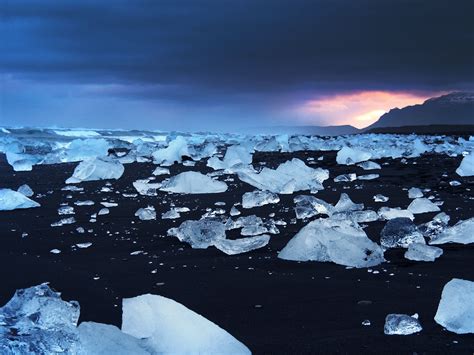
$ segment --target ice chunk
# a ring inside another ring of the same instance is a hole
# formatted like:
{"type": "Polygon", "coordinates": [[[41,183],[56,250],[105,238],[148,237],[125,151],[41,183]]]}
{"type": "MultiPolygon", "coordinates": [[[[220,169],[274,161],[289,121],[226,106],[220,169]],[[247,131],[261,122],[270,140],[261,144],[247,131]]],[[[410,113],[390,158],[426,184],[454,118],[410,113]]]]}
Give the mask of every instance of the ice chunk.
{"type": "Polygon", "coordinates": [[[356,165],[358,166],[365,170],[377,170],[381,169],[381,166],[378,164],[374,162],[370,161],[365,161],[358,164],[356,165]]]}
{"type": "Polygon", "coordinates": [[[385,220],[390,220],[396,218],[408,218],[412,220],[414,220],[414,216],[412,212],[408,210],[403,210],[398,207],[397,208],[393,208],[385,207],[386,206],[379,208],[378,213],[381,218],[385,220]]]}
{"type": "Polygon", "coordinates": [[[137,180],[132,183],[134,187],[140,195],[149,196],[157,196],[157,190],[162,186],[161,183],[150,183],[148,179],[144,179],[140,180],[137,180]]]}
{"type": "Polygon", "coordinates": [[[155,354],[250,354],[250,350],[243,344],[217,325],[182,305],[170,299],[156,295],[148,294],[123,300],[122,331],[136,338],[145,339],[147,344],[155,354]]]}
{"type": "Polygon", "coordinates": [[[434,318],[436,322],[450,331],[459,334],[474,333],[474,282],[466,280],[454,278],[445,285],[442,292],[440,302],[436,314],[434,318]]]}
{"type": "Polygon", "coordinates": [[[239,145],[228,146],[223,160],[221,160],[215,156],[210,158],[206,165],[216,170],[224,169],[228,170],[232,170],[233,167],[244,165],[248,165],[252,163],[252,154],[250,150],[246,147],[239,145]]]}
{"type": "Polygon", "coordinates": [[[60,206],[62,207],[58,208],[58,214],[61,215],[71,215],[75,214],[74,209],[74,207],[70,206],[60,206]]]}
{"type": "Polygon", "coordinates": [[[380,246],[370,240],[360,226],[349,221],[345,220],[340,221],[329,219],[318,219],[311,222],[300,230],[288,243],[279,254],[278,257],[285,260],[333,262],[342,265],[360,268],[378,265],[384,261],[383,252],[380,246]]]}
{"type": "Polygon", "coordinates": [[[208,176],[195,171],[187,171],[172,177],[164,181],[160,190],[169,192],[178,193],[196,194],[207,193],[219,193],[224,192],[228,189],[227,183],[215,180],[208,176]]]}
{"type": "Polygon", "coordinates": [[[103,208],[98,211],[98,215],[106,215],[110,213],[110,210],[107,208],[103,208]]]}
{"type": "Polygon", "coordinates": [[[360,175],[356,178],[359,180],[373,180],[379,178],[379,174],[367,174],[365,175],[360,175]]]}
{"type": "Polygon", "coordinates": [[[465,156],[461,162],[460,166],[457,168],[456,173],[460,176],[464,177],[465,176],[474,176],[474,152],[471,152],[469,155],[465,156]]]}
{"type": "Polygon", "coordinates": [[[334,178],[334,182],[349,182],[353,181],[357,179],[357,175],[355,173],[351,173],[349,174],[345,174],[339,175],[334,178]]]}
{"type": "Polygon", "coordinates": [[[0,189],[0,211],[6,211],[18,209],[25,209],[29,208],[40,207],[40,204],[30,199],[23,194],[19,192],[9,189],[0,189]]]}
{"type": "Polygon", "coordinates": [[[31,288],[17,290],[11,300],[0,309],[0,354],[42,354],[65,353],[73,354],[77,352],[78,337],[76,327],[80,312],[79,305],[76,301],[67,302],[60,299],[60,294],[53,291],[45,283],[31,288]]]}
{"type": "Polygon", "coordinates": [[[140,220],[155,220],[156,218],[156,212],[154,207],[152,206],[146,206],[148,207],[138,209],[135,213],[135,216],[139,217],[140,220]]]}
{"type": "Polygon", "coordinates": [[[299,195],[294,198],[294,202],[296,203],[295,212],[297,219],[305,219],[310,218],[318,214],[324,214],[330,216],[334,211],[334,206],[324,201],[313,196],[307,195],[299,195]]]}
{"type": "Polygon", "coordinates": [[[261,248],[267,245],[270,239],[270,235],[262,235],[258,236],[236,239],[237,240],[222,239],[216,240],[215,247],[223,252],[228,255],[234,255],[244,253],[253,250],[261,248]]]}
{"type": "Polygon", "coordinates": [[[226,224],[226,229],[229,230],[233,229],[242,228],[241,235],[246,236],[253,236],[262,234],[266,233],[277,234],[280,232],[272,220],[265,223],[263,221],[261,218],[254,215],[240,217],[234,222],[230,218],[226,224]]]}
{"type": "Polygon", "coordinates": [[[264,167],[260,173],[253,172],[248,170],[242,170],[238,172],[239,179],[261,190],[267,190],[275,193],[284,194],[289,194],[303,190],[310,190],[315,191],[323,189],[322,183],[329,177],[329,171],[320,168],[314,169],[309,167],[301,160],[295,158],[282,164],[275,170],[264,167]]]}
{"type": "Polygon", "coordinates": [[[441,212],[434,217],[432,220],[417,227],[424,236],[434,240],[436,236],[446,229],[450,220],[449,216],[443,212],[441,212]]]}
{"type": "Polygon", "coordinates": [[[205,249],[215,244],[216,241],[220,239],[225,239],[225,225],[219,221],[208,219],[203,219],[201,220],[189,220],[185,221],[177,228],[173,229],[171,234],[177,237],[182,242],[186,242],[191,245],[192,248],[199,249],[205,249]]]}
{"type": "Polygon", "coordinates": [[[437,258],[443,254],[443,250],[440,248],[419,243],[411,243],[408,248],[404,255],[406,259],[417,261],[433,261],[437,258]]]}
{"type": "Polygon", "coordinates": [[[356,223],[365,223],[370,222],[377,221],[379,218],[378,214],[374,211],[369,210],[365,210],[363,211],[353,211],[337,212],[332,215],[331,218],[335,220],[349,220],[356,223]]]}
{"type": "Polygon", "coordinates": [[[390,314],[386,316],[384,328],[384,334],[389,335],[410,335],[421,331],[422,327],[418,319],[418,315],[411,316],[404,314],[390,314]]]}
{"type": "Polygon", "coordinates": [[[69,218],[64,218],[58,221],[51,224],[51,227],[57,227],[65,225],[72,224],[76,223],[76,221],[74,217],[67,217],[69,218]]]}
{"type": "Polygon", "coordinates": [[[340,198],[336,205],[335,204],[334,211],[338,212],[360,211],[364,209],[364,204],[358,204],[354,203],[346,193],[341,193],[340,198]]]}
{"type": "Polygon", "coordinates": [[[352,165],[360,162],[369,160],[372,156],[371,153],[357,149],[345,146],[340,150],[338,152],[336,158],[336,160],[338,164],[348,165],[352,165]]]}
{"type": "Polygon", "coordinates": [[[168,147],[155,151],[152,155],[155,163],[160,164],[164,166],[172,166],[175,162],[180,163],[182,162],[182,156],[190,156],[190,153],[188,149],[188,145],[185,138],[181,136],[177,136],[174,140],[169,143],[168,147]]]}
{"type": "Polygon", "coordinates": [[[82,201],[78,201],[74,202],[75,205],[80,206],[90,206],[95,204],[95,202],[91,200],[84,200],[82,201]]]}
{"type": "Polygon", "coordinates": [[[147,348],[146,340],[139,339],[123,332],[118,328],[112,325],[90,322],[82,322],[77,328],[80,345],[78,355],[113,355],[124,355],[128,354],[139,355],[148,355],[152,354],[152,350],[147,348]]]}
{"type": "Polygon", "coordinates": [[[378,194],[373,197],[375,203],[376,202],[386,202],[390,199],[388,197],[381,194],[378,194]]]}
{"type": "Polygon", "coordinates": [[[408,190],[408,197],[411,199],[419,198],[423,197],[423,193],[421,189],[413,187],[408,190]]]}
{"type": "Polygon", "coordinates": [[[241,214],[241,212],[234,206],[233,205],[230,211],[230,216],[236,216],[241,214]]]}
{"type": "Polygon", "coordinates": [[[158,167],[151,173],[156,176],[164,175],[168,175],[170,174],[170,170],[168,168],[158,167]]]}
{"type": "Polygon", "coordinates": [[[465,244],[474,243],[474,217],[469,219],[460,221],[453,226],[447,228],[443,231],[431,238],[430,244],[435,244],[456,243],[465,244]]]}
{"type": "Polygon", "coordinates": [[[124,167],[119,161],[108,158],[95,158],[91,159],[87,159],[81,162],[75,169],[73,173],[72,177],[66,180],[66,183],[78,183],[84,181],[93,181],[107,179],[119,179],[122,175],[124,171],[124,167]]]}
{"type": "Polygon", "coordinates": [[[257,190],[252,192],[246,192],[242,197],[242,208],[250,208],[262,206],[268,204],[274,204],[279,202],[280,200],[277,194],[273,193],[269,191],[261,191],[257,190]]]}
{"type": "Polygon", "coordinates": [[[413,213],[414,214],[418,214],[432,212],[438,212],[440,211],[439,207],[428,199],[426,198],[415,198],[410,204],[407,209],[413,213]]]}
{"type": "Polygon", "coordinates": [[[17,191],[22,194],[26,196],[27,197],[32,197],[34,194],[33,190],[31,189],[29,185],[25,184],[19,187],[17,191]]]}
{"type": "Polygon", "coordinates": [[[167,212],[162,214],[162,219],[174,219],[179,218],[181,217],[181,213],[189,212],[190,210],[189,208],[185,207],[173,207],[167,212]]]}
{"type": "Polygon", "coordinates": [[[418,230],[414,224],[409,218],[405,218],[401,217],[392,219],[387,222],[381,232],[381,237],[380,241],[381,245],[385,248],[406,248],[413,243],[417,243],[426,244],[422,234],[418,230]]]}

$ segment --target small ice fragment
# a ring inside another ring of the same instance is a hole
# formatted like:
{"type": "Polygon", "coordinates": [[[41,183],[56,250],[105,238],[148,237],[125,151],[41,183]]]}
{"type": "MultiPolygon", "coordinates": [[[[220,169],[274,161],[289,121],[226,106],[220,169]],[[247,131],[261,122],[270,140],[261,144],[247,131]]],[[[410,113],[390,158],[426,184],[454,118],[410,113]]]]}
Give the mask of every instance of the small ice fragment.
{"type": "Polygon", "coordinates": [[[82,161],[75,169],[72,176],[66,180],[66,184],[77,183],[84,181],[93,181],[105,179],[119,179],[122,175],[124,171],[124,167],[119,161],[108,158],[89,158],[82,161]]]}
{"type": "Polygon", "coordinates": [[[57,227],[61,226],[75,223],[76,221],[74,217],[67,217],[69,218],[64,218],[58,221],[51,224],[51,227],[57,227]]]}
{"type": "Polygon", "coordinates": [[[434,320],[449,331],[459,334],[463,334],[474,333],[474,282],[466,280],[454,278],[445,285],[443,289],[438,307],[434,320]]]}
{"type": "Polygon", "coordinates": [[[413,187],[408,190],[408,197],[411,199],[420,198],[424,196],[422,190],[418,188],[413,187]]]}
{"type": "Polygon", "coordinates": [[[395,208],[391,208],[387,207],[384,206],[384,207],[379,208],[378,213],[381,218],[385,220],[390,220],[396,218],[408,218],[412,220],[414,220],[414,216],[412,212],[408,210],[403,210],[399,207],[395,208]]]}
{"type": "Polygon", "coordinates": [[[352,165],[360,162],[369,160],[372,156],[371,153],[357,149],[352,148],[345,146],[340,150],[338,152],[336,158],[337,164],[352,165]]]}
{"type": "Polygon", "coordinates": [[[257,190],[252,192],[246,192],[242,197],[242,207],[247,209],[262,206],[268,204],[274,204],[279,202],[280,200],[277,194],[273,193],[269,191],[261,191],[257,190]]]}
{"type": "Polygon", "coordinates": [[[404,255],[406,259],[417,261],[429,261],[433,262],[437,258],[443,254],[443,250],[440,248],[419,243],[411,243],[408,248],[404,255]]]}
{"type": "Polygon", "coordinates": [[[358,164],[356,165],[358,166],[365,170],[377,170],[381,169],[381,166],[378,164],[372,161],[365,161],[358,164]]]}
{"type": "Polygon", "coordinates": [[[373,197],[375,203],[376,202],[386,202],[390,199],[389,198],[381,194],[378,194],[373,197]]]}
{"type": "Polygon", "coordinates": [[[261,248],[267,245],[270,239],[270,235],[262,235],[258,236],[242,238],[234,240],[226,239],[220,239],[215,242],[215,247],[223,252],[228,255],[234,255],[244,253],[253,250],[261,248]]]}
{"type": "Polygon", "coordinates": [[[365,175],[360,175],[356,178],[359,180],[373,180],[379,178],[379,174],[367,174],[365,175]]]}
{"type": "Polygon", "coordinates": [[[469,219],[460,221],[453,226],[449,227],[445,229],[440,233],[431,238],[430,244],[434,244],[455,243],[465,244],[474,243],[474,217],[469,219]]]}
{"type": "Polygon", "coordinates": [[[8,211],[18,209],[25,209],[29,208],[40,207],[40,204],[30,199],[23,194],[19,192],[9,189],[0,189],[0,211],[8,211]]]}
{"type": "Polygon", "coordinates": [[[107,208],[103,208],[99,210],[98,214],[99,216],[102,215],[106,215],[110,213],[110,210],[107,208]]]}
{"type": "Polygon", "coordinates": [[[399,247],[406,248],[412,243],[417,243],[426,244],[422,234],[418,230],[412,221],[408,218],[395,218],[388,221],[384,227],[381,232],[381,237],[380,241],[381,245],[385,248],[397,248],[399,247]]]}
{"type": "Polygon", "coordinates": [[[16,190],[20,193],[27,197],[30,197],[34,195],[34,193],[32,189],[31,189],[29,185],[25,184],[23,184],[16,190]]]}
{"type": "Polygon", "coordinates": [[[411,316],[404,314],[388,314],[385,320],[384,330],[384,334],[389,335],[410,335],[421,331],[422,327],[419,321],[417,316],[411,316]]]}
{"type": "Polygon", "coordinates": [[[334,182],[349,182],[353,181],[357,179],[357,175],[355,173],[351,173],[349,174],[345,174],[339,175],[334,178],[334,182]]]}
{"type": "Polygon", "coordinates": [[[407,209],[413,213],[414,214],[418,214],[432,212],[439,212],[440,208],[435,204],[428,199],[426,198],[415,198],[410,204],[407,209]]]}
{"type": "Polygon", "coordinates": [[[152,206],[146,206],[148,207],[138,209],[135,213],[135,216],[139,217],[140,220],[155,220],[156,218],[156,212],[154,207],[152,206]]]}
{"type": "Polygon", "coordinates": [[[470,154],[464,157],[456,171],[458,175],[463,177],[468,176],[474,176],[474,154],[472,151],[470,154]]]}
{"type": "Polygon", "coordinates": [[[170,170],[168,168],[158,167],[151,173],[155,176],[165,175],[169,175],[170,174],[170,170]]]}
{"type": "Polygon", "coordinates": [[[61,250],[57,249],[54,249],[50,250],[50,253],[55,254],[60,254],[61,252],[61,250]]]}
{"type": "Polygon", "coordinates": [[[163,182],[160,190],[169,192],[178,193],[196,194],[211,193],[218,193],[225,192],[228,187],[226,183],[221,181],[215,180],[208,176],[195,171],[188,171],[179,174],[168,179],[163,182]]]}
{"type": "Polygon", "coordinates": [[[77,243],[76,245],[77,247],[82,249],[84,248],[88,248],[93,244],[90,242],[86,242],[84,243],[77,243]]]}
{"type": "Polygon", "coordinates": [[[233,206],[230,211],[230,216],[236,216],[241,214],[241,212],[234,206],[233,206]]]}
{"type": "Polygon", "coordinates": [[[80,206],[88,206],[96,204],[95,203],[95,202],[90,200],[87,200],[83,201],[78,201],[74,202],[75,205],[80,206]]]}
{"type": "Polygon", "coordinates": [[[74,209],[74,207],[70,206],[60,206],[62,207],[58,208],[58,215],[71,215],[75,214],[74,209]]]}

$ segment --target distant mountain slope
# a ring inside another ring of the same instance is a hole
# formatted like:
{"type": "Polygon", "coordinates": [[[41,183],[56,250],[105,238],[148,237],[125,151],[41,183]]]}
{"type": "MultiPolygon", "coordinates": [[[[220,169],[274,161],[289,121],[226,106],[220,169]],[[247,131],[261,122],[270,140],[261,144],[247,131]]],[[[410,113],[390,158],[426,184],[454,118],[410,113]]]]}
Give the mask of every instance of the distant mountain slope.
{"type": "Polygon", "coordinates": [[[380,117],[378,121],[364,129],[364,131],[382,127],[420,126],[431,125],[467,125],[474,124],[474,93],[457,92],[426,100],[423,104],[405,107],[401,109],[395,108],[380,117]]]}
{"type": "Polygon", "coordinates": [[[342,125],[340,126],[283,126],[263,127],[259,127],[245,130],[245,133],[253,133],[276,134],[293,134],[312,135],[331,136],[342,135],[355,134],[360,132],[360,130],[352,126],[348,125],[342,125]]]}

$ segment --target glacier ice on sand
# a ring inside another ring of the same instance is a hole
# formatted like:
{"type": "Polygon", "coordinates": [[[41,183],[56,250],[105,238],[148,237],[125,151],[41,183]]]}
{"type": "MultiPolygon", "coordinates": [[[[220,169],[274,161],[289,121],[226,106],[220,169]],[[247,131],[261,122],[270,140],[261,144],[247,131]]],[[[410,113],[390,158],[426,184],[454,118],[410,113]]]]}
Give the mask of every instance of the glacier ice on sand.
{"type": "Polygon", "coordinates": [[[438,244],[453,243],[467,244],[474,243],[474,217],[466,220],[462,220],[457,223],[453,226],[448,227],[444,229],[439,233],[433,236],[429,243],[430,244],[434,245],[438,244]]]}
{"type": "Polygon", "coordinates": [[[414,214],[419,214],[431,212],[439,212],[440,208],[435,204],[428,199],[426,198],[415,198],[410,204],[407,209],[408,210],[414,214]]]}
{"type": "Polygon", "coordinates": [[[381,245],[385,248],[408,248],[409,244],[415,243],[426,244],[423,236],[417,228],[415,224],[408,218],[402,218],[395,218],[387,221],[381,232],[381,236],[380,241],[381,245]]]}
{"type": "Polygon", "coordinates": [[[339,221],[328,218],[326,219],[318,219],[309,223],[298,232],[279,253],[278,257],[286,260],[332,262],[342,265],[360,268],[378,265],[384,261],[383,251],[380,246],[369,239],[364,231],[358,224],[345,220],[339,221]]]}
{"type": "Polygon", "coordinates": [[[412,243],[408,245],[408,248],[404,255],[405,258],[410,260],[417,261],[427,261],[432,262],[443,254],[443,250],[437,247],[431,246],[421,243],[412,243]]]}
{"type": "Polygon", "coordinates": [[[386,316],[384,328],[384,334],[389,335],[410,335],[421,331],[422,327],[418,319],[418,314],[411,316],[404,314],[390,314],[386,316]]]}
{"type": "Polygon", "coordinates": [[[83,181],[93,181],[107,179],[119,179],[122,175],[124,171],[124,167],[119,161],[109,158],[94,158],[92,159],[87,159],[81,162],[75,169],[72,176],[68,179],[66,181],[67,184],[75,183],[79,183],[83,181]]]}
{"type": "Polygon", "coordinates": [[[471,152],[470,154],[464,157],[456,171],[456,173],[460,176],[464,177],[469,176],[474,176],[474,152],[471,152]]]}
{"type": "Polygon", "coordinates": [[[227,191],[228,185],[224,182],[215,180],[208,176],[195,171],[188,171],[179,174],[168,179],[163,182],[160,188],[160,190],[168,192],[192,194],[211,193],[219,193],[227,191]]]}
{"type": "Polygon", "coordinates": [[[466,280],[454,278],[445,285],[442,291],[441,298],[434,318],[436,322],[450,331],[459,334],[474,333],[474,282],[466,280]]]}
{"type": "Polygon", "coordinates": [[[261,248],[267,245],[270,239],[270,235],[260,235],[257,236],[241,238],[233,240],[229,239],[219,239],[214,243],[215,247],[223,252],[228,255],[234,255],[243,253],[251,251],[257,249],[261,248]]]}
{"type": "Polygon", "coordinates": [[[242,207],[247,209],[255,207],[259,207],[265,205],[278,203],[280,200],[277,194],[273,193],[269,191],[262,191],[256,190],[256,191],[244,193],[242,197],[242,207]]]}
{"type": "Polygon", "coordinates": [[[18,209],[25,209],[29,208],[40,207],[40,204],[30,199],[23,194],[19,192],[9,189],[0,189],[0,211],[8,211],[18,209]]]}

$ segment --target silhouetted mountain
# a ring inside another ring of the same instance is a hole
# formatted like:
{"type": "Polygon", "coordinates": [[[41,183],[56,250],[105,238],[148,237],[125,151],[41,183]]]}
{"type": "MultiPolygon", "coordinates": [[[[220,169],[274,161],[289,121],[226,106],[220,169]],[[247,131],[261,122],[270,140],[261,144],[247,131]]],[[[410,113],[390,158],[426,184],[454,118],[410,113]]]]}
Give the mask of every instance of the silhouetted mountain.
{"type": "Polygon", "coordinates": [[[474,123],[474,93],[456,92],[426,100],[423,104],[405,107],[401,109],[395,108],[380,117],[378,121],[364,129],[369,130],[376,128],[385,127],[417,126],[436,125],[468,125],[474,123]]]}

